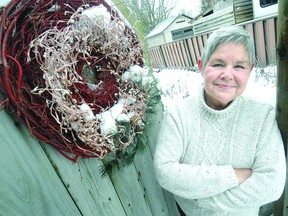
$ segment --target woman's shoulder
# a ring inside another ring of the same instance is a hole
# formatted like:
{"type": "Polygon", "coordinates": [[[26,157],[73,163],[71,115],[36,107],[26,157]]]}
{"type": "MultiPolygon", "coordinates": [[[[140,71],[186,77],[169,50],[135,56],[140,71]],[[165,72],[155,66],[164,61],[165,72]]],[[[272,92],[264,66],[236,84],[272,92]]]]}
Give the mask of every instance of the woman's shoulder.
{"type": "Polygon", "coordinates": [[[192,96],[188,96],[188,97],[180,99],[169,104],[166,108],[165,113],[168,115],[174,116],[175,118],[179,118],[183,120],[187,118],[191,118],[192,116],[190,115],[196,115],[194,114],[199,112],[193,112],[193,110],[196,111],[197,107],[197,100],[195,96],[191,97],[192,96]]]}
{"type": "Polygon", "coordinates": [[[176,110],[174,111],[178,110],[180,111],[182,110],[189,109],[196,105],[196,96],[190,96],[180,99],[177,100],[167,106],[167,110],[169,111],[170,110],[176,110]]]}
{"type": "Polygon", "coordinates": [[[274,106],[271,104],[264,102],[263,101],[252,98],[247,97],[243,97],[243,105],[242,109],[246,110],[248,112],[257,113],[261,114],[260,113],[266,114],[271,112],[275,112],[275,106],[274,106]]]}

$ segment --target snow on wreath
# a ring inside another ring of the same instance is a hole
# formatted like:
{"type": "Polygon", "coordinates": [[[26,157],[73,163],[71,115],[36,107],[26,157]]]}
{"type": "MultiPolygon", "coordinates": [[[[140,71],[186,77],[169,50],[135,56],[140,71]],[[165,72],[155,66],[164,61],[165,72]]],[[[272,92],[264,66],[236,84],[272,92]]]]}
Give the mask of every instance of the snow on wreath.
{"type": "Polygon", "coordinates": [[[1,50],[0,63],[1,74],[0,78],[2,105],[6,104],[7,109],[15,113],[29,129],[36,139],[49,144],[65,157],[75,162],[79,156],[85,158],[95,157],[103,160],[106,171],[116,166],[123,166],[132,161],[136,152],[146,141],[143,131],[147,124],[147,119],[155,104],[160,103],[160,94],[156,86],[156,81],[147,68],[143,67],[143,59],[141,45],[134,32],[122,21],[117,13],[103,1],[86,1],[84,6],[82,1],[70,1],[68,5],[63,1],[38,1],[26,0],[20,1],[12,0],[2,11],[0,19],[1,26],[0,41],[1,50]]]}

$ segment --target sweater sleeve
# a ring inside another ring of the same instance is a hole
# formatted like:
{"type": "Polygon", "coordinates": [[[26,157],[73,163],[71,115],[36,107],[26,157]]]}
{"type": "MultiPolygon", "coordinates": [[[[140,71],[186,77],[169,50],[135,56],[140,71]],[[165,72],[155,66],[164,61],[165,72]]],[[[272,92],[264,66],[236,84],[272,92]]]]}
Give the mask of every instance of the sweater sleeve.
{"type": "Polygon", "coordinates": [[[156,178],[161,187],[178,196],[189,199],[196,199],[218,194],[223,192],[231,188],[238,186],[238,180],[232,166],[228,165],[218,166],[214,165],[210,166],[202,165],[194,165],[181,163],[181,158],[185,148],[185,135],[183,135],[183,131],[185,131],[183,124],[184,120],[179,117],[179,112],[167,112],[164,117],[158,137],[154,158],[154,163],[156,178]]]}
{"type": "Polygon", "coordinates": [[[282,139],[275,118],[274,112],[271,111],[267,117],[263,126],[257,147],[254,163],[252,167],[252,175],[243,183],[237,187],[232,188],[220,194],[206,198],[200,199],[197,200],[199,206],[205,208],[222,210],[227,212],[237,208],[246,208],[265,205],[264,204],[277,200],[281,195],[284,189],[286,173],[286,166],[284,149],[282,139]]]}

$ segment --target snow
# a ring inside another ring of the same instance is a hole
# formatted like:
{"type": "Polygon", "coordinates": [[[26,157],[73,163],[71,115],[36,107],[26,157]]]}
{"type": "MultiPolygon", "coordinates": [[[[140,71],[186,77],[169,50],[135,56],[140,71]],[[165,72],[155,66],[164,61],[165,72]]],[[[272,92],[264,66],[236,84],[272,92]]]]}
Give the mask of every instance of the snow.
{"type": "Polygon", "coordinates": [[[1,0],[0,3],[0,8],[3,7],[4,7],[12,0],[1,0]]]}
{"type": "MultiPolygon", "coordinates": [[[[179,69],[164,69],[157,72],[155,72],[154,75],[159,81],[158,88],[161,90],[162,94],[161,98],[164,106],[168,106],[169,104],[174,103],[188,96],[196,96],[199,92],[200,85],[202,85],[203,81],[201,74],[198,72],[179,69]]],[[[275,78],[277,67],[275,66],[269,66],[265,68],[254,68],[251,73],[248,83],[243,95],[265,103],[272,104],[275,108],[276,104],[276,82],[275,78]]]]}
{"type": "Polygon", "coordinates": [[[152,30],[146,37],[147,38],[148,38],[161,33],[162,32],[167,28],[168,28],[171,23],[178,17],[176,15],[175,17],[171,17],[164,20],[158,24],[152,30]]]}

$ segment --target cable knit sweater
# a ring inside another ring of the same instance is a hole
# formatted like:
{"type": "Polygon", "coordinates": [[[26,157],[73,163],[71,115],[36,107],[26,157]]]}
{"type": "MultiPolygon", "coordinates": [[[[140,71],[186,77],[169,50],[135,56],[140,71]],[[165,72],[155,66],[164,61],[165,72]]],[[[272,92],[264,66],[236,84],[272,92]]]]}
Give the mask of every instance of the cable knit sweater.
{"type": "Polygon", "coordinates": [[[260,206],[278,199],[282,193],[285,184],[286,168],[283,144],[275,118],[275,112],[272,106],[254,101],[240,96],[229,105],[226,109],[218,111],[207,106],[204,99],[204,92],[202,89],[200,97],[190,98],[168,109],[163,120],[158,139],[154,159],[155,172],[157,180],[162,187],[175,195],[175,199],[187,216],[257,216],[260,206]],[[243,183],[239,185],[236,175],[233,168],[248,168],[252,169],[252,175],[243,183]]]}

